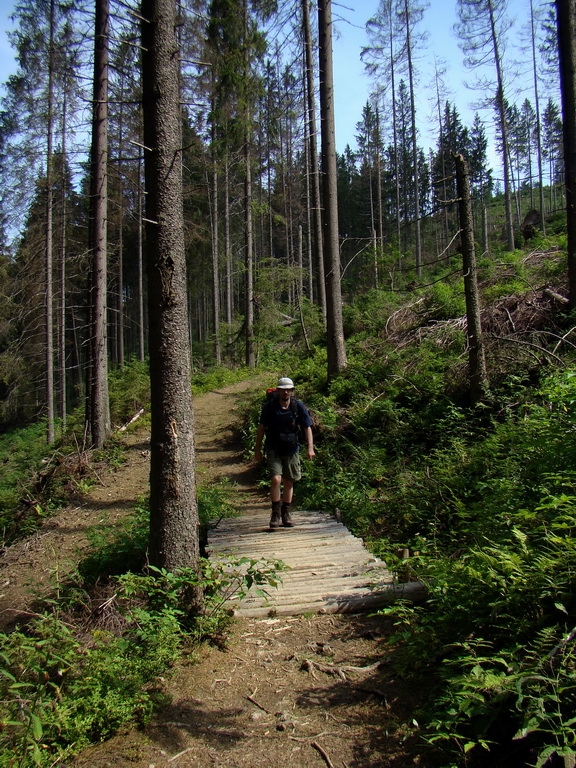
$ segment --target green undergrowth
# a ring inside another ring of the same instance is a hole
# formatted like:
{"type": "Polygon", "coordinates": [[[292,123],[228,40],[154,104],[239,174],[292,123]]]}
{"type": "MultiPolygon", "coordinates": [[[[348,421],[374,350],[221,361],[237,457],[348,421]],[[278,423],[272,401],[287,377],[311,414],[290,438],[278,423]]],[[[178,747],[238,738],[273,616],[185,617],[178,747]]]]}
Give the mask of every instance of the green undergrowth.
{"type": "MultiPolygon", "coordinates": [[[[281,564],[268,559],[233,558],[217,564],[202,558],[200,574],[187,567],[172,573],[146,564],[146,549],[149,518],[145,503],[119,530],[105,535],[105,525],[93,533],[90,553],[79,563],[76,575],[59,583],[55,566],[53,600],[25,626],[0,637],[0,766],[52,766],[72,756],[88,745],[113,736],[120,726],[146,724],[155,708],[166,703],[167,691],[162,682],[177,663],[193,663],[200,642],[224,642],[229,618],[224,605],[227,598],[240,599],[251,587],[265,595],[279,583],[281,564]],[[201,614],[189,608],[190,589],[203,591],[204,602],[201,614]]],[[[226,498],[227,488],[213,488],[200,492],[200,510],[205,522],[233,513],[226,498]]]]}
{"type": "Polygon", "coordinates": [[[0,530],[2,546],[12,541],[19,532],[26,535],[37,527],[39,520],[46,516],[47,510],[37,501],[34,480],[30,479],[36,477],[46,455],[45,426],[36,424],[28,427],[12,431],[0,437],[0,464],[2,468],[0,475],[0,530]]]}
{"type": "Polygon", "coordinates": [[[397,606],[387,612],[396,622],[394,663],[403,676],[426,680],[430,696],[415,716],[424,737],[453,751],[455,762],[496,760],[499,752],[518,756],[519,764],[545,765],[551,754],[564,755],[574,749],[576,700],[574,627],[576,615],[576,512],[575,431],[576,373],[573,369],[552,373],[537,390],[518,390],[524,401],[510,404],[505,414],[474,413],[446,403],[444,397],[410,410],[380,401],[379,416],[387,430],[375,423],[371,435],[355,399],[320,441],[318,461],[307,468],[303,505],[340,510],[348,524],[396,569],[428,584],[430,598],[421,607],[397,606]],[[407,562],[398,557],[406,549],[411,554],[407,562]],[[492,757],[475,755],[489,749],[492,757]]]}

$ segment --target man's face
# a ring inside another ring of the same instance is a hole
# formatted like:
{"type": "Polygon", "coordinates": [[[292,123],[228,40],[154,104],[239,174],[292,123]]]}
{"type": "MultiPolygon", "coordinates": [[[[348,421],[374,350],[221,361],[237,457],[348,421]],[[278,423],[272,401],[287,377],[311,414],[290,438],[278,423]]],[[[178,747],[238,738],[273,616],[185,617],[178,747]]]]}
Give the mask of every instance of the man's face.
{"type": "Polygon", "coordinates": [[[280,389],[279,392],[279,398],[281,403],[286,403],[290,400],[291,394],[292,394],[294,390],[292,389],[280,389]]]}

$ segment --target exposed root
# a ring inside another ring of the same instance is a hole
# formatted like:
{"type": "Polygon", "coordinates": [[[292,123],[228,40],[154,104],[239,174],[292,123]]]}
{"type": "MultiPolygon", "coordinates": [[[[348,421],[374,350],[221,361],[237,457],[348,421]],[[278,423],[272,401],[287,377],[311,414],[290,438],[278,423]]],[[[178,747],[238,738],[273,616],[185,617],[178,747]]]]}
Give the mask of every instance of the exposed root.
{"type": "Polygon", "coordinates": [[[375,671],[381,667],[383,662],[379,661],[366,667],[358,667],[350,665],[345,665],[323,664],[306,658],[302,663],[300,669],[307,671],[316,679],[315,670],[323,673],[339,677],[342,681],[347,681],[347,674],[368,674],[375,671]]]}

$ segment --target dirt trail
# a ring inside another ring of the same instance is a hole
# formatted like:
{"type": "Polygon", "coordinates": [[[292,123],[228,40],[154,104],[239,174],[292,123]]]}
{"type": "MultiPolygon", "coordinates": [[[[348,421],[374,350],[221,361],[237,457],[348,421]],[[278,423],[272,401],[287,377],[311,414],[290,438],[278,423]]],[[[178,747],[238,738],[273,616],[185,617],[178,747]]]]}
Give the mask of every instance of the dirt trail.
{"type": "MultiPolygon", "coordinates": [[[[67,765],[77,768],[240,768],[381,768],[385,766],[434,766],[431,757],[424,758],[423,746],[416,736],[409,736],[400,724],[408,719],[418,695],[391,674],[386,658],[387,623],[380,617],[314,615],[310,616],[235,620],[226,648],[206,647],[161,683],[171,702],[144,730],[126,729],[108,742],[91,747],[67,765]]],[[[85,504],[65,510],[43,526],[36,536],[9,549],[0,561],[0,609],[5,619],[31,605],[28,582],[41,592],[49,589],[56,565],[63,571],[73,567],[86,543],[86,530],[94,525],[113,526],[147,490],[149,450],[145,435],[132,435],[127,463],[104,478],[85,504]]],[[[255,492],[253,470],[242,463],[240,448],[234,441],[233,426],[243,411],[243,394],[263,384],[252,380],[208,393],[195,399],[198,475],[203,481],[226,477],[236,485],[237,503],[268,514],[268,502],[255,492]]]]}

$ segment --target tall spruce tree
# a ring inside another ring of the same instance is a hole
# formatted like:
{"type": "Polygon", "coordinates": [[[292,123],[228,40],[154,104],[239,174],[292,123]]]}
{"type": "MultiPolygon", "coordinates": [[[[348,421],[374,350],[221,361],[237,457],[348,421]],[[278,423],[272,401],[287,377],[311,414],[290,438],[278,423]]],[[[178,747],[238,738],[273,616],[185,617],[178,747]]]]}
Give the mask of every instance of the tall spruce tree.
{"type": "Polygon", "coordinates": [[[538,58],[536,54],[537,48],[537,10],[535,9],[533,0],[530,0],[530,34],[529,38],[532,63],[532,68],[535,106],[535,135],[537,155],[538,180],[539,186],[539,200],[543,234],[545,232],[545,216],[542,149],[541,122],[540,95],[540,78],[538,70],[538,58]]]}
{"type": "Polygon", "coordinates": [[[326,291],[324,279],[324,256],[321,211],[320,182],[318,154],[318,134],[317,130],[314,76],[313,45],[310,19],[309,0],[301,0],[302,6],[302,20],[305,54],[306,90],[306,118],[308,129],[308,147],[309,155],[308,166],[310,170],[311,182],[312,214],[314,237],[314,246],[316,257],[314,261],[314,271],[316,278],[317,291],[322,314],[326,317],[326,291]]]}
{"type": "MultiPolygon", "coordinates": [[[[179,75],[179,48],[175,33],[177,21],[176,0],[143,0],[141,8],[142,22],[142,70],[146,190],[146,257],[148,276],[150,339],[151,413],[150,530],[150,559],[154,565],[172,570],[184,567],[199,568],[198,514],[194,462],[194,429],[191,388],[191,360],[189,336],[182,186],[182,138],[179,75]]],[[[195,605],[199,605],[201,594],[197,592],[190,596],[195,605]]]]}
{"type": "Polygon", "coordinates": [[[562,133],[563,129],[560,109],[556,103],[550,98],[547,103],[543,112],[542,119],[543,149],[543,159],[547,160],[550,197],[550,209],[554,211],[556,204],[557,186],[562,173],[562,133]]]}
{"type": "MultiPolygon", "coordinates": [[[[461,154],[466,158],[469,153],[469,136],[467,128],[462,124],[459,114],[455,105],[446,100],[443,112],[436,154],[434,154],[431,168],[434,202],[435,208],[442,209],[445,217],[455,211],[455,204],[449,202],[456,200],[456,180],[454,176],[454,155],[461,154]]],[[[447,226],[444,234],[447,243],[450,231],[447,226]]]]}
{"type": "Polygon", "coordinates": [[[253,210],[253,141],[255,104],[261,83],[257,66],[266,49],[266,40],[259,27],[259,22],[268,18],[276,9],[276,0],[212,0],[209,7],[207,38],[214,73],[213,77],[214,97],[211,118],[217,129],[215,137],[228,152],[233,148],[241,153],[244,167],[243,188],[244,210],[244,320],[245,362],[250,367],[254,367],[256,359],[254,329],[254,233],[253,210]]]}
{"type": "Polygon", "coordinates": [[[95,11],[95,40],[92,134],[90,173],[90,220],[89,247],[91,260],[90,281],[90,338],[87,382],[86,415],[87,431],[91,435],[93,447],[101,448],[111,432],[108,386],[107,304],[108,272],[107,254],[108,196],[108,125],[109,5],[108,0],[96,0],[95,11]]]}
{"type": "Polygon", "coordinates": [[[405,43],[404,50],[404,61],[407,74],[410,98],[410,115],[412,140],[411,144],[413,184],[414,224],[415,234],[415,258],[417,275],[421,276],[422,256],[421,221],[420,219],[421,205],[420,176],[419,151],[417,141],[416,114],[416,101],[415,97],[416,81],[415,56],[417,43],[424,39],[422,35],[418,36],[417,26],[423,17],[425,6],[419,5],[413,0],[402,0],[397,11],[402,25],[405,43]]]}
{"type": "Polygon", "coordinates": [[[321,115],[323,206],[324,216],[323,224],[324,260],[327,310],[327,341],[328,375],[331,378],[341,373],[347,365],[347,360],[343,326],[338,221],[337,179],[335,136],[333,67],[332,56],[332,25],[331,0],[319,0],[318,7],[320,74],[320,101],[321,115]]]}

